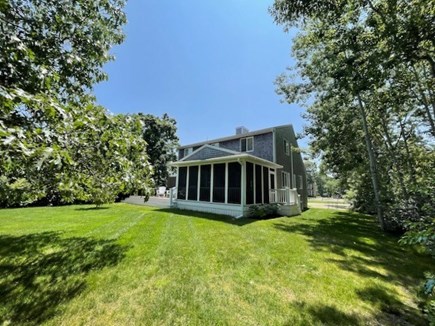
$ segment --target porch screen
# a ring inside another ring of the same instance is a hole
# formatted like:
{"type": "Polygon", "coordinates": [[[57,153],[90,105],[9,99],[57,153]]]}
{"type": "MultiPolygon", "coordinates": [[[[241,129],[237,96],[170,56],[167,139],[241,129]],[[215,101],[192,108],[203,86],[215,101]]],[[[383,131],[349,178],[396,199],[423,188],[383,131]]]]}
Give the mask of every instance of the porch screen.
{"type": "Polygon", "coordinates": [[[269,170],[267,167],[263,167],[263,187],[264,199],[264,203],[269,203],[269,170]]]}
{"type": "Polygon", "coordinates": [[[262,172],[262,166],[258,165],[255,165],[255,190],[256,198],[255,203],[262,203],[262,175],[261,170],[262,172]]]}
{"type": "Polygon", "coordinates": [[[254,165],[251,163],[247,162],[246,165],[246,204],[253,204],[254,202],[254,165]]]}
{"type": "Polygon", "coordinates": [[[202,165],[200,171],[200,201],[205,201],[209,202],[210,200],[210,196],[211,176],[211,165],[202,165]]]}
{"type": "Polygon", "coordinates": [[[179,167],[178,171],[178,185],[177,198],[185,200],[186,198],[186,191],[187,171],[187,167],[179,167]]]}
{"type": "Polygon", "coordinates": [[[197,190],[198,192],[198,166],[190,166],[189,169],[189,173],[188,192],[188,200],[197,200],[198,195],[197,190]]]}
{"type": "Polygon", "coordinates": [[[221,203],[225,202],[225,177],[226,179],[225,172],[225,164],[214,164],[213,169],[213,202],[221,202],[221,203]]]}
{"type": "Polygon", "coordinates": [[[237,162],[233,163],[229,163],[228,166],[228,203],[240,204],[241,202],[241,165],[237,162]]]}

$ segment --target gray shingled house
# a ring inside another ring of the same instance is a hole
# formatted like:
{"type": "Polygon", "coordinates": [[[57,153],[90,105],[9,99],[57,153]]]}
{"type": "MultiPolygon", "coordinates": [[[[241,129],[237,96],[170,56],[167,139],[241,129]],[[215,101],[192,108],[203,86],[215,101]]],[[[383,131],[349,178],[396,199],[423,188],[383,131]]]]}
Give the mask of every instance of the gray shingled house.
{"type": "Polygon", "coordinates": [[[298,214],[307,207],[307,189],[305,169],[292,125],[284,125],[250,132],[244,127],[236,128],[236,135],[179,147],[178,154],[178,161],[172,163],[177,169],[176,187],[172,188],[170,193],[171,201],[171,206],[184,209],[209,212],[240,217],[247,214],[250,205],[257,204],[278,203],[280,208],[279,213],[289,216],[298,214]]]}

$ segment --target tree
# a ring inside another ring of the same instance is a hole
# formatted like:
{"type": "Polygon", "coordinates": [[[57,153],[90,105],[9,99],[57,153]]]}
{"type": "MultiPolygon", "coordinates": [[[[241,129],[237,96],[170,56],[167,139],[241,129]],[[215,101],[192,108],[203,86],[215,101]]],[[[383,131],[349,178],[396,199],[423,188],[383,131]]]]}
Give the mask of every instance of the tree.
{"type": "Polygon", "coordinates": [[[334,2],[322,1],[303,2],[293,1],[276,1],[272,11],[276,21],[289,27],[297,25],[303,30],[295,41],[293,48],[297,61],[296,72],[303,78],[294,82],[285,76],[278,78],[278,91],[290,101],[309,99],[308,117],[312,124],[306,129],[314,138],[313,147],[322,154],[326,163],[343,178],[355,178],[358,170],[362,176],[370,176],[372,183],[372,197],[367,200],[374,201],[379,222],[383,229],[390,227],[384,219],[400,224],[409,217],[420,218],[428,215],[425,203],[430,184],[424,181],[424,173],[418,166],[429,164],[417,152],[431,152],[430,140],[433,136],[433,111],[429,105],[433,100],[434,77],[431,72],[435,33],[425,9],[433,10],[434,2],[416,1],[417,8],[401,1],[386,1],[338,1],[334,2]],[[419,37],[412,40],[397,38],[395,34],[413,35],[418,31],[419,37]],[[400,210],[402,218],[395,218],[400,210]],[[417,26],[412,22],[419,17],[417,26]],[[422,11],[424,4],[429,5],[422,11]]]}
{"type": "Polygon", "coordinates": [[[8,89],[14,89],[18,88],[30,94],[44,93],[53,98],[80,102],[80,98],[88,93],[94,84],[108,78],[102,70],[103,64],[114,58],[108,53],[111,47],[122,42],[124,38],[122,26],[127,20],[122,10],[125,0],[79,0],[75,1],[57,0],[7,0],[0,8],[0,85],[8,89]]]}
{"type": "Polygon", "coordinates": [[[102,65],[113,58],[109,53],[110,47],[123,41],[122,26],[126,20],[122,8],[125,2],[121,0],[36,1],[10,0],[0,2],[0,176],[0,205],[5,206],[25,205],[42,200],[46,203],[71,202],[78,199],[100,203],[114,200],[114,195],[132,186],[143,188],[149,187],[149,175],[151,170],[147,162],[144,140],[133,138],[139,122],[134,119],[135,128],[126,119],[111,116],[105,109],[94,104],[95,100],[90,94],[93,85],[106,78],[102,65]]]}
{"type": "Polygon", "coordinates": [[[307,105],[307,117],[310,121],[307,131],[312,137],[312,146],[328,166],[351,190],[358,207],[371,214],[374,206],[381,229],[407,231],[404,242],[413,243],[418,240],[430,251],[434,239],[427,241],[427,234],[433,233],[435,199],[433,195],[435,182],[434,120],[435,116],[435,25],[433,19],[435,12],[435,2],[431,0],[366,0],[310,1],[276,0],[271,10],[276,21],[288,28],[299,27],[301,31],[294,41],[293,50],[297,63],[295,68],[298,79],[284,74],[277,79],[278,91],[289,102],[299,101],[307,105]]]}
{"type": "Polygon", "coordinates": [[[176,134],[177,129],[175,120],[171,118],[165,113],[161,118],[148,114],[139,113],[138,116],[144,125],[143,130],[143,138],[147,144],[146,150],[150,162],[154,168],[153,178],[154,178],[155,185],[165,185],[169,175],[168,163],[176,160],[176,150],[179,145],[179,140],[176,134]]]}

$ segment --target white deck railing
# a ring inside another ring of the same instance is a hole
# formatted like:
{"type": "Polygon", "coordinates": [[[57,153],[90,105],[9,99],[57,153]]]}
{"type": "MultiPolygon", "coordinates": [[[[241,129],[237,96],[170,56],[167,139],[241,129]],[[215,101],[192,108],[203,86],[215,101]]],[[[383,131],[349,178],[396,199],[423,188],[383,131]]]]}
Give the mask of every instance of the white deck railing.
{"type": "Polygon", "coordinates": [[[293,189],[285,188],[283,189],[270,189],[269,194],[269,199],[270,203],[275,203],[287,205],[299,205],[300,201],[300,195],[298,194],[296,189],[293,189]]]}
{"type": "Polygon", "coordinates": [[[177,196],[177,188],[175,187],[169,189],[169,195],[170,207],[173,207],[175,203],[177,196]]]}

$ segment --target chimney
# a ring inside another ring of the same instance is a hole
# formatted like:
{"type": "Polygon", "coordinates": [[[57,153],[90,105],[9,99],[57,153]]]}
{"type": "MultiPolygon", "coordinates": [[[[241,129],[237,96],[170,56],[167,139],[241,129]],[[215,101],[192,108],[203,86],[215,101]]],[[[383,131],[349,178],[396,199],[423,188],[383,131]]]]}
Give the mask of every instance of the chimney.
{"type": "Polygon", "coordinates": [[[249,131],[246,127],[242,126],[238,127],[236,129],[236,135],[240,135],[248,133],[249,131]]]}

